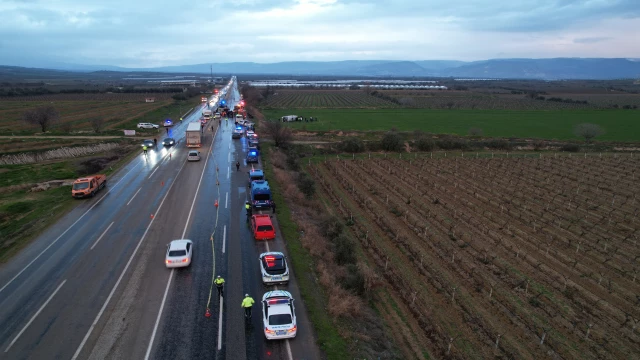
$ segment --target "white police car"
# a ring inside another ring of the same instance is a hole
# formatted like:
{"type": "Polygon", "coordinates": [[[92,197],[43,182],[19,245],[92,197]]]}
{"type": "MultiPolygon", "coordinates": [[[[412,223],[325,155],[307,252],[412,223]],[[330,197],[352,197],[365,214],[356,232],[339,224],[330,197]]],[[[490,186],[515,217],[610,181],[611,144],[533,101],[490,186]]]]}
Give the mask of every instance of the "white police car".
{"type": "Polygon", "coordinates": [[[267,340],[294,338],[297,333],[297,324],[295,315],[294,300],[289,292],[281,290],[269,291],[263,295],[262,302],[264,333],[267,340]]]}
{"type": "Polygon", "coordinates": [[[289,271],[285,255],[280,252],[265,252],[260,255],[259,259],[263,283],[266,285],[285,284],[289,282],[289,271]]]}

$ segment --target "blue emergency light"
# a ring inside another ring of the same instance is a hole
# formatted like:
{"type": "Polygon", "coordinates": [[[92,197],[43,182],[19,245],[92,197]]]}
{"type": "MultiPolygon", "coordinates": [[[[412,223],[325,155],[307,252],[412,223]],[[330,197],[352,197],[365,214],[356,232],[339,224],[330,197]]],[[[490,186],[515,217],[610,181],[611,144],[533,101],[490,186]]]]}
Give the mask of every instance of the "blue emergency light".
{"type": "Polygon", "coordinates": [[[287,304],[291,301],[287,298],[281,298],[279,299],[272,299],[268,300],[268,304],[270,305],[281,304],[287,304]]]}

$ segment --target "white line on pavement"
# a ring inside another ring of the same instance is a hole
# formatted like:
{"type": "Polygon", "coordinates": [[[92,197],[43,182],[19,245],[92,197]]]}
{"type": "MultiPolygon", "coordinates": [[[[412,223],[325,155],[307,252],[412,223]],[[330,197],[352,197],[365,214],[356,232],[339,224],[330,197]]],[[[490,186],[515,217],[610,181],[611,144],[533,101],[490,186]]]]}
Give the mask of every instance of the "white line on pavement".
{"type": "Polygon", "coordinates": [[[93,249],[106,233],[114,223],[115,222],[111,222],[111,223],[104,231],[92,246],[90,249],[90,250],[94,250],[93,249]]]}
{"type": "MultiPolygon", "coordinates": [[[[165,292],[165,295],[157,316],[157,318],[145,356],[145,360],[148,360],[152,349],[159,324],[160,319],[162,314],[167,293],[172,281],[173,276],[170,276],[168,280],[165,292]]],[[[182,237],[184,239],[195,204],[198,197],[199,190],[208,164],[208,159],[212,152],[207,152],[207,157],[205,160],[205,165],[203,168],[200,179],[197,186],[187,219],[183,230],[182,237]]],[[[214,140],[218,129],[216,131],[213,137],[211,146],[213,147],[213,138],[214,140]]]]}
{"type": "MultiPolygon", "coordinates": [[[[85,344],[102,315],[114,294],[116,289],[122,280],[132,261],[140,247],[154,221],[156,217],[154,217],[150,222],[128,261],[114,286],[108,296],[99,312],[75,353],[71,360],[77,359],[85,344]]],[[[157,214],[159,212],[171,189],[176,182],[173,181],[161,202],[156,213],[157,214]]],[[[184,162],[175,178],[180,174],[186,163],[184,162]]]]}
{"type": "Polygon", "coordinates": [[[218,340],[218,345],[217,349],[220,350],[221,350],[222,342],[222,332],[223,304],[224,299],[221,295],[220,298],[219,296],[220,300],[219,321],[218,340]]]}
{"type": "Polygon", "coordinates": [[[150,354],[152,347],[153,341],[155,337],[161,316],[166,300],[168,292],[175,270],[175,268],[171,270],[168,282],[167,283],[161,304],[160,310],[159,310],[154,327],[152,334],[150,343],[148,347],[145,355],[145,359],[149,359],[150,354]]]}
{"type": "Polygon", "coordinates": [[[153,175],[157,170],[158,170],[160,166],[157,166],[156,168],[151,174],[148,178],[149,180],[153,175]]]}
{"type": "Polygon", "coordinates": [[[28,268],[36,261],[52,246],[63,236],[86,215],[90,211],[102,201],[106,196],[108,194],[134,169],[140,164],[133,166],[115,185],[109,187],[109,190],[84,213],[71,225],[61,234],[52,242],[39,254],[30,262],[17,274],[8,282],[0,289],[0,293],[8,286],[28,268]]]}
{"type": "Polygon", "coordinates": [[[126,206],[128,206],[138,193],[141,189],[140,187],[133,196],[127,203],[126,206]]]}
{"type": "Polygon", "coordinates": [[[66,278],[56,289],[50,296],[46,301],[23,328],[18,334],[12,341],[7,348],[6,347],[5,353],[9,351],[9,350],[12,346],[28,327],[46,306],[55,295],[66,282],[66,278]]]}
{"type": "Polygon", "coordinates": [[[226,241],[226,225],[224,225],[223,232],[223,240],[222,249],[222,253],[225,253],[226,241]]]}
{"type": "Polygon", "coordinates": [[[225,208],[228,208],[228,192],[226,192],[225,199],[225,208]]]}
{"type": "Polygon", "coordinates": [[[228,174],[227,179],[231,178],[230,177],[230,165],[228,168],[228,174]]]}

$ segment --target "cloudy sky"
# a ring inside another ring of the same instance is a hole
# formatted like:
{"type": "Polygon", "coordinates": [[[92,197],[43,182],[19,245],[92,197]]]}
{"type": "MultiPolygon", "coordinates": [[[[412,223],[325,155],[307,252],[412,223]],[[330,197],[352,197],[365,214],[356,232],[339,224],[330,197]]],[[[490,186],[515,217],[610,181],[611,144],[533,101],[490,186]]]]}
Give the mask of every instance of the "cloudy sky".
{"type": "Polygon", "coordinates": [[[145,67],[220,62],[272,62],[298,60],[326,61],[368,59],[417,60],[447,59],[468,61],[495,58],[534,57],[619,57],[640,58],[640,0],[212,0],[190,1],[172,0],[0,0],[0,64],[33,66],[44,62],[145,67]]]}

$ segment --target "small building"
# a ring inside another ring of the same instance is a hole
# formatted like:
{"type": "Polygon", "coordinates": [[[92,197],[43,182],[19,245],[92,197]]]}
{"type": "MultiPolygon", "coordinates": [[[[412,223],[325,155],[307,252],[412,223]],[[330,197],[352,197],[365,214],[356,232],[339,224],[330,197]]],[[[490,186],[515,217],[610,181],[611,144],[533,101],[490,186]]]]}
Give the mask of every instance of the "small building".
{"type": "Polygon", "coordinates": [[[155,97],[147,97],[145,100],[146,103],[151,103],[155,102],[155,97]]]}

